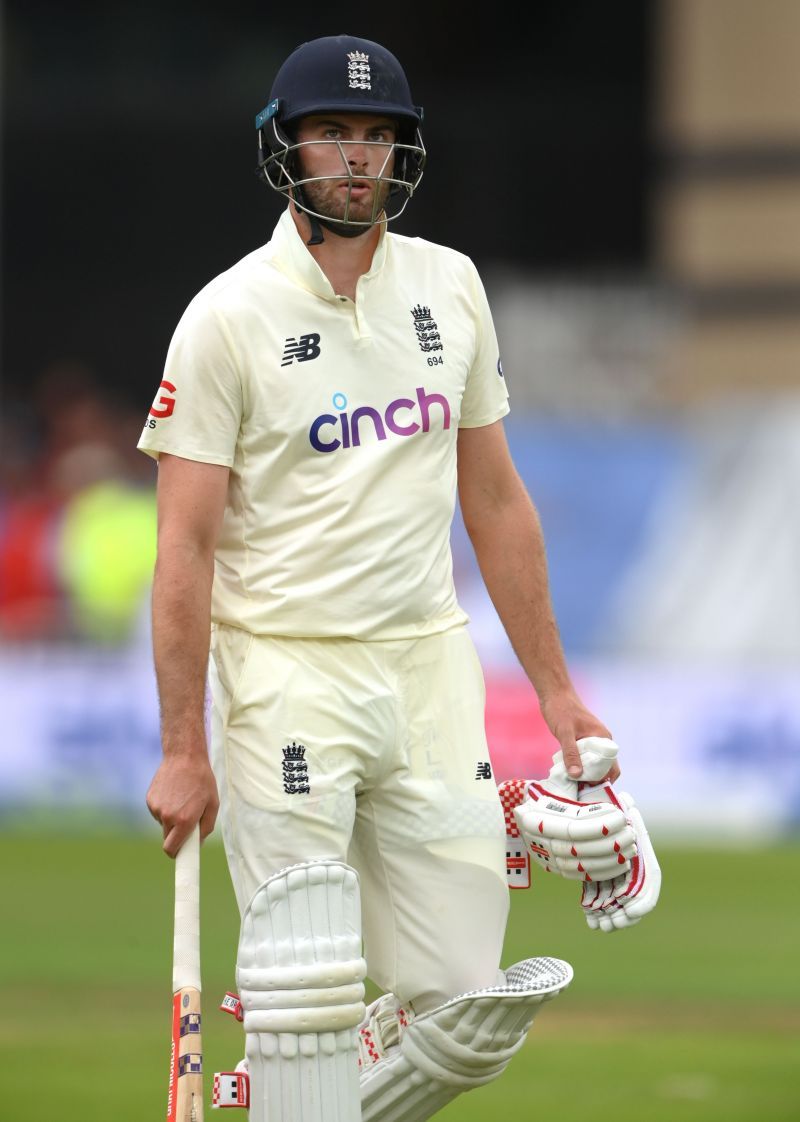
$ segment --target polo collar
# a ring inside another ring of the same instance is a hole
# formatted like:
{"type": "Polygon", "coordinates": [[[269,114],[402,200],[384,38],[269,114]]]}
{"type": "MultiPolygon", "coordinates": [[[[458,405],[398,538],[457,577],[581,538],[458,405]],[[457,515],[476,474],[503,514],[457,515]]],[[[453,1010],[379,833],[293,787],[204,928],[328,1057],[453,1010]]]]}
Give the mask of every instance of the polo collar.
{"type": "MultiPolygon", "coordinates": [[[[270,257],[274,265],[287,277],[305,289],[326,300],[338,300],[332,286],[303,241],[287,207],[282,214],[276,226],[270,241],[270,257]]],[[[387,253],[386,223],[383,223],[370,268],[364,276],[369,279],[379,272],[385,264],[387,253]]]]}

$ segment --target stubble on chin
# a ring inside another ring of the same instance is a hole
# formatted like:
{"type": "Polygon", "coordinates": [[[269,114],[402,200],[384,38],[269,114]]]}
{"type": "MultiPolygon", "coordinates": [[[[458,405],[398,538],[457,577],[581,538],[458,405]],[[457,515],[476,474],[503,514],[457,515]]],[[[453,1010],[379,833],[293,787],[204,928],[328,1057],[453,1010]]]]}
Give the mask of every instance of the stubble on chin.
{"type": "Polygon", "coordinates": [[[384,208],[389,192],[388,186],[382,185],[378,188],[373,187],[368,197],[362,199],[350,198],[348,208],[348,192],[335,182],[317,182],[307,184],[302,188],[307,205],[313,210],[327,219],[334,221],[343,221],[346,213],[349,221],[373,222],[373,208],[376,188],[379,192],[380,204],[375,212],[374,221],[384,208]]]}

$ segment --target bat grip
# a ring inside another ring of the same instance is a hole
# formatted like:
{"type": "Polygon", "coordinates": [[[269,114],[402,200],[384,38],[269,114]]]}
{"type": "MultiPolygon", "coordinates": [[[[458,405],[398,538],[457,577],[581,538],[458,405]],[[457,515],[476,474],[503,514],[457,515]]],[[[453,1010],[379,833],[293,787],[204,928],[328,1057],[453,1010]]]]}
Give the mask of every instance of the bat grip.
{"type": "Polygon", "coordinates": [[[178,853],[175,860],[175,892],[173,970],[173,992],[186,988],[201,989],[200,970],[200,911],[199,907],[200,887],[200,833],[198,824],[193,830],[178,853]]]}

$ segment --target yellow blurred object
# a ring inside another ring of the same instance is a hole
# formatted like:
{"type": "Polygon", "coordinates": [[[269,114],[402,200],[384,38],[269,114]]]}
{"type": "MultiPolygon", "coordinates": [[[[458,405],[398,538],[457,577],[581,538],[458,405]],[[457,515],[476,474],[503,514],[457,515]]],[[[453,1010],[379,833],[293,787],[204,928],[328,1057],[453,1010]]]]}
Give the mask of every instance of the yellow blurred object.
{"type": "Polygon", "coordinates": [[[71,605],[76,629],[81,637],[104,642],[122,642],[130,636],[140,616],[144,597],[151,584],[156,552],[156,492],[116,480],[105,480],[79,490],[66,506],[60,539],[60,574],[71,605]]]}

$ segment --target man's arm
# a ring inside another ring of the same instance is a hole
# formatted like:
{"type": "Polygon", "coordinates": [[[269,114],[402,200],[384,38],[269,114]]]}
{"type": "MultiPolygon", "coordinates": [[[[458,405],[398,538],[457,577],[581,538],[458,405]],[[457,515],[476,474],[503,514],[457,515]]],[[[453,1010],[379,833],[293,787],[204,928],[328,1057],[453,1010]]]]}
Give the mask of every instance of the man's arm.
{"type": "MultiPolygon", "coordinates": [[[[501,420],[485,427],[460,429],[458,437],[458,482],[461,511],[487,590],[516,654],[535,689],[544,718],[561,747],[569,773],[575,778],[581,775],[582,767],[576,741],[584,736],[612,737],[607,728],[583,706],[570,679],[551,602],[545,547],[538,513],[511,459],[501,420]]],[[[620,773],[616,764],[609,776],[612,781],[620,773]]]]}
{"type": "Polygon", "coordinates": [[[217,787],[209,761],[205,729],[205,692],[210,636],[210,608],[214,552],[226,500],[229,468],[218,465],[201,463],[162,453],[158,463],[158,548],[154,577],[152,603],[154,657],[160,704],[163,759],[147,793],[147,807],[163,827],[165,852],[173,858],[197,822],[204,838],[213,830],[218,808],[217,787]]]}

